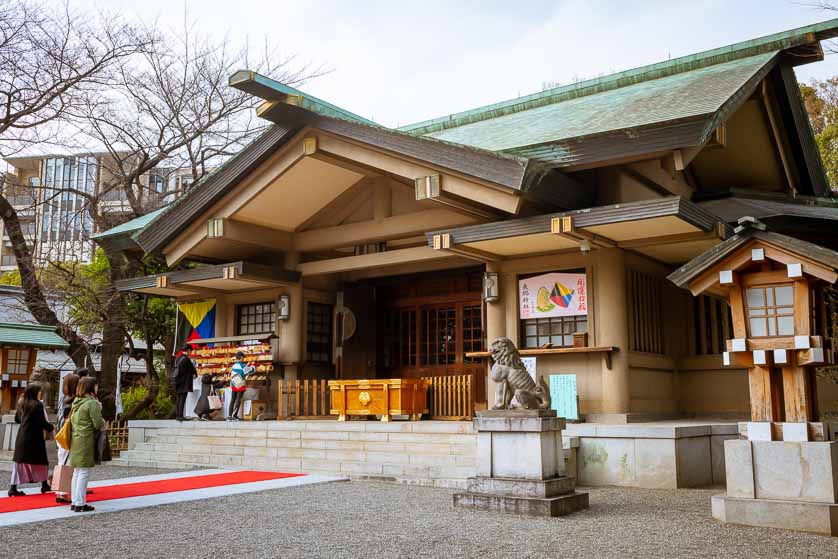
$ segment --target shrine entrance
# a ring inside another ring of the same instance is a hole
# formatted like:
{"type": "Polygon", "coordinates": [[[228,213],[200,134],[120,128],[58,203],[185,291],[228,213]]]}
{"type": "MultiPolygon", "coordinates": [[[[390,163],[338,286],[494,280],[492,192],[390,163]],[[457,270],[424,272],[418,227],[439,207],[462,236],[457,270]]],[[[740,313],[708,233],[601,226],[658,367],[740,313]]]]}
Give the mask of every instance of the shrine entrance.
{"type": "Polygon", "coordinates": [[[372,303],[368,309],[359,308],[355,313],[369,318],[369,309],[375,309],[375,324],[371,327],[358,322],[355,337],[375,346],[375,353],[348,343],[344,346],[344,373],[340,378],[353,378],[347,367],[359,363],[358,354],[364,354],[367,365],[374,363],[374,367],[369,367],[368,373],[371,378],[410,378],[469,377],[473,401],[482,407],[486,400],[486,360],[466,357],[467,353],[485,350],[485,313],[481,295],[483,268],[478,267],[421,274],[380,278],[366,281],[346,291],[358,306],[357,294],[366,291],[372,303]]]}

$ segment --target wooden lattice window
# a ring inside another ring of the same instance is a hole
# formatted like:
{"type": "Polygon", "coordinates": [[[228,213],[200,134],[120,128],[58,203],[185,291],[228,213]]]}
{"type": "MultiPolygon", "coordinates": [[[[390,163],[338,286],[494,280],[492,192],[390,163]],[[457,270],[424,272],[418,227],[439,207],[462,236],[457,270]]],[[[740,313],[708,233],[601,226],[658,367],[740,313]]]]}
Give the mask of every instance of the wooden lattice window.
{"type": "Polygon", "coordinates": [[[746,288],[745,296],[747,306],[749,334],[752,337],[789,336],[794,335],[794,289],[792,284],[787,285],[765,286],[757,286],[746,288]]]}
{"type": "Polygon", "coordinates": [[[332,347],[332,305],[308,301],[307,306],[306,339],[306,361],[312,363],[331,363],[332,347]]]}
{"type": "MultiPolygon", "coordinates": [[[[463,352],[466,353],[484,351],[484,341],[482,319],[482,305],[467,305],[463,307],[463,352]]],[[[476,363],[482,361],[478,358],[464,357],[464,363],[476,363]]]]}
{"type": "Polygon", "coordinates": [[[692,355],[715,355],[725,351],[726,340],[733,338],[730,306],[727,302],[717,298],[704,295],[691,298],[693,307],[692,312],[693,324],[692,355]]]}
{"type": "Polygon", "coordinates": [[[267,334],[275,331],[276,313],[276,306],[275,302],[260,303],[243,305],[237,306],[237,322],[236,335],[259,334],[267,334]]]}
{"type": "Polygon", "coordinates": [[[630,338],[630,347],[632,351],[659,354],[664,354],[661,294],[663,290],[663,284],[660,278],[633,270],[628,271],[628,297],[631,311],[630,316],[631,321],[629,330],[630,338]]]}
{"type": "Polygon", "coordinates": [[[7,370],[4,372],[11,374],[27,374],[29,361],[30,350],[26,349],[9,349],[7,356],[7,370]]]}
{"type": "Polygon", "coordinates": [[[573,334],[587,331],[587,315],[558,317],[521,320],[521,334],[522,348],[538,348],[550,343],[554,347],[573,347],[573,334]]]}
{"type": "Polygon", "coordinates": [[[447,307],[428,308],[422,309],[422,327],[420,341],[422,347],[421,358],[421,365],[452,365],[456,363],[457,349],[457,314],[455,306],[447,307]]]}

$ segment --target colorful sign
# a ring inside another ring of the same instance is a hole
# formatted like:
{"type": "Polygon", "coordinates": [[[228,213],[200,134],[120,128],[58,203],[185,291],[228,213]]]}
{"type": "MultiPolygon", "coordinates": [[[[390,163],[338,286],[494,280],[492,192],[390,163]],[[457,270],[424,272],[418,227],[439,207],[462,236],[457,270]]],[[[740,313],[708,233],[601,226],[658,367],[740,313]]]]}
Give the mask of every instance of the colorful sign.
{"type": "Polygon", "coordinates": [[[215,299],[209,299],[209,300],[178,304],[178,331],[177,335],[178,349],[182,343],[215,337],[216,303],[215,299]]]}
{"type": "Polygon", "coordinates": [[[579,420],[578,407],[578,396],[576,379],[576,375],[572,374],[557,374],[549,376],[549,384],[551,400],[551,408],[556,411],[558,417],[562,417],[568,420],[579,420]]]}
{"type": "Polygon", "coordinates": [[[585,273],[550,273],[519,280],[520,319],[588,315],[586,277],[585,273]]]}

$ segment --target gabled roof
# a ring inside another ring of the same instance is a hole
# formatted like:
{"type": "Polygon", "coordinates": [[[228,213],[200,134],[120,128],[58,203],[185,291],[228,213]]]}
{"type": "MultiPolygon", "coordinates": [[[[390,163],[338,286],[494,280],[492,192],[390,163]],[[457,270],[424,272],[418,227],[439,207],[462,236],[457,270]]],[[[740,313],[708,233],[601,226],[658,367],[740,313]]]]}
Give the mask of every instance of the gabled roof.
{"type": "Polygon", "coordinates": [[[297,89],[257,73],[249,70],[239,70],[228,79],[228,85],[266,100],[278,100],[316,113],[374,126],[381,126],[376,123],[297,89]]]}
{"type": "Polygon", "coordinates": [[[694,71],[713,66],[789,50],[799,57],[798,64],[822,59],[823,55],[817,43],[822,40],[838,36],[838,18],[714,49],[573,84],[562,86],[510,100],[402,127],[399,129],[419,135],[433,134],[474,123],[554,104],[694,71]]]}
{"type": "Polygon", "coordinates": [[[294,135],[297,131],[296,127],[275,125],[271,127],[219,167],[193,184],[186,193],[164,208],[134,235],[134,239],[144,251],[149,253],[158,251],[164,244],[176,236],[180,230],[190,224],[195,215],[199,215],[208,209],[225,195],[229,186],[244,177],[265,160],[294,135]]]}
{"type": "MultiPolygon", "coordinates": [[[[620,130],[645,128],[662,123],[692,123],[681,127],[672,141],[675,146],[700,145],[737,105],[736,100],[744,100],[773,67],[778,51],[767,53],[683,72],[590,94],[582,94],[577,88],[517,105],[524,110],[501,109],[455,120],[463,123],[457,126],[436,125],[417,129],[428,136],[447,141],[534,158],[559,167],[584,161],[591,157],[568,140],[597,136],[620,130]],[[498,114],[488,119],[488,114],[498,114]]],[[[622,135],[618,140],[624,144],[629,137],[622,135]]],[[[592,86],[591,92],[600,88],[592,86]]]]}
{"type": "Polygon", "coordinates": [[[735,223],[740,217],[749,216],[762,220],[767,219],[787,217],[821,219],[821,220],[838,221],[838,199],[830,198],[800,196],[795,198],[774,194],[761,194],[750,191],[734,191],[732,196],[699,202],[700,206],[730,223],[735,223]]]}
{"type": "Polygon", "coordinates": [[[753,227],[738,228],[736,234],[698,256],[671,274],[667,278],[679,287],[687,288],[691,281],[729,256],[754,240],[763,241],[799,255],[804,255],[807,259],[838,272],[838,253],[818,245],[774,232],[768,231],[753,227]]]}
{"type": "Polygon", "coordinates": [[[28,324],[20,324],[0,323],[0,345],[24,346],[48,349],[68,348],[69,344],[55,332],[55,328],[47,326],[28,324]]]}
{"type": "Polygon", "coordinates": [[[131,236],[140,231],[146,226],[153,221],[167,209],[167,206],[164,207],[139,217],[133,219],[100,233],[96,234],[91,237],[93,240],[98,242],[107,239],[119,236],[131,236]]]}

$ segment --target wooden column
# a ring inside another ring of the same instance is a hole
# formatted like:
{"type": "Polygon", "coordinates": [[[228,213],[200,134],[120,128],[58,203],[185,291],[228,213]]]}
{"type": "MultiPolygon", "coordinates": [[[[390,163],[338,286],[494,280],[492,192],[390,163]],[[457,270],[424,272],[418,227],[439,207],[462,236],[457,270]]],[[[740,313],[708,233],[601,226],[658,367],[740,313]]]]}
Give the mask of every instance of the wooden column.
{"type": "MultiPolygon", "coordinates": [[[[500,279],[500,300],[486,303],[486,321],[485,325],[486,343],[490,344],[497,338],[507,336],[506,325],[506,318],[507,300],[511,297],[517,306],[517,283],[515,274],[504,274],[500,279]]],[[[486,386],[487,404],[490,410],[494,403],[495,383],[487,371],[486,380],[486,386]]],[[[500,265],[496,262],[490,262],[485,265],[487,272],[500,272],[500,265]]],[[[487,367],[491,367],[491,360],[486,359],[487,367]]]]}
{"type": "Polygon", "coordinates": [[[597,344],[603,346],[615,346],[619,349],[611,356],[612,364],[611,368],[602,367],[602,414],[626,414],[630,412],[630,374],[628,358],[630,352],[628,314],[625,255],[622,249],[601,249],[596,252],[595,293],[598,303],[595,308],[597,329],[597,344]]]}
{"type": "Polygon", "coordinates": [[[767,421],[771,422],[782,421],[782,383],[778,375],[772,372],[769,367],[754,366],[749,369],[749,384],[751,415],[751,421],[767,421]]]}
{"type": "MultiPolygon", "coordinates": [[[[278,321],[279,351],[279,357],[283,364],[283,379],[292,381],[297,379],[300,367],[303,360],[303,336],[305,305],[303,294],[303,283],[301,278],[298,283],[284,286],[281,293],[289,295],[290,315],[288,320],[278,321]]],[[[285,259],[285,263],[288,269],[293,269],[299,261],[299,255],[294,252],[287,252],[285,259]]]]}
{"type": "Polygon", "coordinates": [[[785,422],[811,422],[816,420],[813,383],[811,369],[797,366],[791,366],[782,368],[784,405],[785,409],[785,422]]]}

